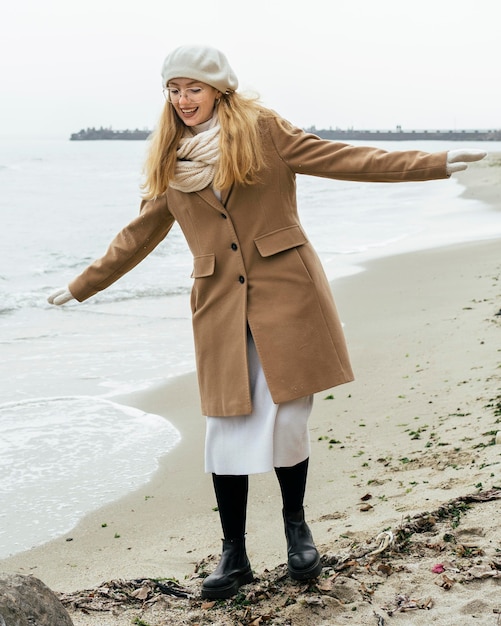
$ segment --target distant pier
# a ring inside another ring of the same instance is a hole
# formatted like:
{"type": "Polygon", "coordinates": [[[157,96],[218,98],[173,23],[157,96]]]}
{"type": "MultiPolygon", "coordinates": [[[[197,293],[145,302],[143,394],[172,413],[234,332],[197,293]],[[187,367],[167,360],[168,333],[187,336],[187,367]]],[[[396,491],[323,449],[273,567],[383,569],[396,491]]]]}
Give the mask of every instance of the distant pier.
{"type": "Polygon", "coordinates": [[[306,129],[306,130],[326,139],[341,141],[352,141],[356,140],[365,141],[402,141],[417,140],[421,141],[425,140],[444,141],[501,141],[501,129],[493,130],[405,130],[397,126],[395,130],[357,130],[353,129],[343,130],[338,128],[334,129],[317,129],[314,126],[306,129]]]}
{"type": "MultiPolygon", "coordinates": [[[[382,130],[328,129],[318,129],[313,125],[305,130],[326,139],[338,141],[397,141],[422,140],[465,141],[501,141],[501,129],[489,130],[404,130],[398,125],[395,130],[382,130]]],[[[110,140],[145,140],[149,138],[152,132],[151,130],[116,130],[100,127],[83,129],[69,137],[71,141],[110,140]]]]}
{"type": "Polygon", "coordinates": [[[102,128],[91,128],[83,129],[76,133],[71,134],[70,139],[72,141],[112,140],[146,140],[151,134],[152,130],[141,130],[137,129],[133,130],[113,130],[110,128],[102,128]]]}

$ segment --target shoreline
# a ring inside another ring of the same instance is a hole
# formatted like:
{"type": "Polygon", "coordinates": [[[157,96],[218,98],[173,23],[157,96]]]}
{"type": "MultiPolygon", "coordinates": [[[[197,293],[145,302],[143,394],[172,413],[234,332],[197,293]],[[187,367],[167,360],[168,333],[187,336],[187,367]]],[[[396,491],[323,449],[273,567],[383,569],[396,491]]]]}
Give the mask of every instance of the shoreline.
{"type": "MultiPolygon", "coordinates": [[[[322,553],[343,553],[351,543],[373,540],[382,530],[400,525],[405,517],[432,510],[457,497],[495,486],[501,462],[501,446],[489,445],[489,433],[499,426],[488,402],[501,395],[499,335],[501,318],[495,316],[500,306],[501,239],[393,257],[368,264],[367,271],[338,282],[335,291],[356,373],[355,382],[316,395],[310,423],[312,450],[305,508],[314,537],[322,553]],[[364,513],[360,499],[370,493],[371,510],[364,513]],[[414,297],[407,297],[410,283],[414,297]]],[[[198,393],[195,374],[188,374],[155,389],[115,399],[150,412],[161,413],[183,433],[181,443],[163,460],[152,481],[126,497],[86,516],[70,534],[0,562],[0,571],[34,575],[58,593],[89,589],[105,581],[143,577],[179,579],[181,585],[192,576],[198,563],[219,553],[221,536],[210,477],[203,473],[204,430],[198,408],[198,393]]],[[[252,566],[258,575],[285,563],[285,546],[281,518],[281,500],[274,475],[251,476],[248,513],[247,544],[252,566]]],[[[490,502],[475,514],[477,519],[466,528],[482,528],[493,547],[501,538],[497,522],[498,502],[490,502]]],[[[71,614],[76,626],[98,625],[125,626],[131,620],[103,622],[100,613],[88,617],[78,611],[71,614]]],[[[446,602],[443,626],[448,626],[452,606],[446,602]]],[[[489,581],[477,592],[485,598],[486,585],[495,586],[496,581],[489,581]]]]}
{"type": "MultiPolygon", "coordinates": [[[[317,394],[310,423],[312,447],[306,509],[317,544],[334,550],[343,546],[343,537],[376,536],[382,529],[399,523],[403,516],[433,508],[454,497],[475,491],[475,485],[491,486],[493,480],[486,466],[500,463],[500,446],[486,446],[486,432],[493,431],[495,420],[485,405],[500,392],[499,318],[495,318],[500,305],[501,239],[460,244],[389,257],[367,263],[363,272],[333,281],[333,292],[343,321],[356,376],[356,382],[317,394]],[[375,503],[369,513],[360,512],[360,498],[370,489],[375,503]]],[[[117,578],[162,577],[188,578],[199,561],[220,551],[220,532],[210,476],[203,474],[204,421],[200,414],[196,374],[190,373],[148,390],[111,398],[117,402],[166,417],[181,433],[182,441],[164,458],[149,484],[85,517],[70,533],[43,545],[0,561],[0,571],[35,575],[56,591],[74,591],[117,578]]],[[[248,546],[253,568],[258,572],[281,565],[285,559],[279,488],[273,475],[257,475],[250,479],[248,526],[248,546]]],[[[501,201],[491,186],[501,186],[501,167],[472,167],[459,178],[467,193],[501,210],[501,201]]]]}

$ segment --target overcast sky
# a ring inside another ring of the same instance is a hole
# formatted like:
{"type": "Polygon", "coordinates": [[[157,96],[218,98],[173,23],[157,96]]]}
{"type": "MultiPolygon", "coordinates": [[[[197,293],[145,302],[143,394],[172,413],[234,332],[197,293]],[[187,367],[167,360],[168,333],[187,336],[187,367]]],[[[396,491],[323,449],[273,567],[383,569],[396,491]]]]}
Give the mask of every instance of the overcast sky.
{"type": "Polygon", "coordinates": [[[190,43],[209,44],[224,50],[240,81],[240,90],[256,90],[264,102],[300,127],[393,129],[397,124],[407,129],[501,128],[501,50],[499,30],[499,0],[422,0],[412,3],[399,0],[191,0],[183,2],[159,0],[4,0],[0,12],[0,54],[1,94],[0,136],[41,135],[57,138],[90,126],[110,126],[116,129],[153,128],[163,105],[160,70],[165,55],[179,45],[190,43]]]}

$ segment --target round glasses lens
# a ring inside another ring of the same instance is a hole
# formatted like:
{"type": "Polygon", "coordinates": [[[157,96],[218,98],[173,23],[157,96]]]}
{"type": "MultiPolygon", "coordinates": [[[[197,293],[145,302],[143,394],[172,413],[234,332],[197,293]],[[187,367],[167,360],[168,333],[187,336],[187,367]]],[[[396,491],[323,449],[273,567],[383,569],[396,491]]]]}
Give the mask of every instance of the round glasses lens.
{"type": "Polygon", "coordinates": [[[202,87],[196,87],[181,89],[171,87],[164,89],[164,94],[167,99],[172,102],[178,102],[182,97],[191,101],[192,102],[197,102],[201,100],[204,95],[204,91],[202,87]]]}

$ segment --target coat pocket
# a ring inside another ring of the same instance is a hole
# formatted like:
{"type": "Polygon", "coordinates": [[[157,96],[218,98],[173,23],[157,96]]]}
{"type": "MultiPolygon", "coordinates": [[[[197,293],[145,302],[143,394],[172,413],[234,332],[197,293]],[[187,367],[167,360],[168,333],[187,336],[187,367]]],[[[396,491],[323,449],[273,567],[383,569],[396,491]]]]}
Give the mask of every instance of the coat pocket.
{"type": "Polygon", "coordinates": [[[273,255],[302,245],[308,242],[307,237],[299,225],[293,225],[270,232],[254,239],[255,244],[262,257],[268,257],[273,255]]]}
{"type": "Polygon", "coordinates": [[[202,255],[194,257],[193,262],[194,263],[193,270],[191,277],[196,279],[197,278],[207,277],[213,275],[215,270],[215,254],[210,254],[202,255]]]}

